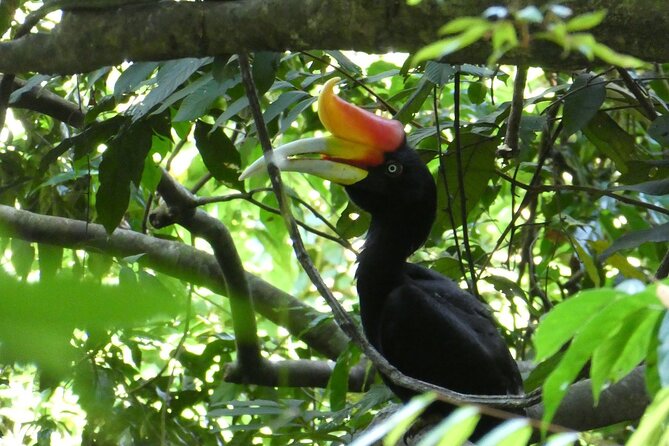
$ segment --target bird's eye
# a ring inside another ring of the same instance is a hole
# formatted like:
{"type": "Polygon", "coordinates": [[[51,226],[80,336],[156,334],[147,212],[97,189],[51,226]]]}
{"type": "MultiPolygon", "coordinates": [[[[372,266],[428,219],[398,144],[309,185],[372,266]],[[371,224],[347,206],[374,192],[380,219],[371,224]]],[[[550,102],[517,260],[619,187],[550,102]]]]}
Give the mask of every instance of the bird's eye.
{"type": "Polygon", "coordinates": [[[394,177],[400,175],[402,172],[403,168],[402,164],[399,163],[395,161],[391,161],[386,164],[386,172],[389,176],[394,177]]]}

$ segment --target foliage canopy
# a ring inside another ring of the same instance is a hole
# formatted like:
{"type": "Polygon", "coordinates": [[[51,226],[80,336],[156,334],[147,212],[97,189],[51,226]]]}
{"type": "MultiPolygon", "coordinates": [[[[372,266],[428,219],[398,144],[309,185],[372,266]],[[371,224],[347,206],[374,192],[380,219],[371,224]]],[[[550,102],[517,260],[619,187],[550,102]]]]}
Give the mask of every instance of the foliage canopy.
{"type": "MultiPolygon", "coordinates": [[[[0,142],[0,360],[2,364],[0,433],[15,444],[348,444],[392,397],[358,349],[335,326],[329,309],[299,266],[268,178],[238,179],[241,170],[262,153],[237,56],[126,63],[71,77],[28,73],[13,85],[0,142]],[[255,349],[262,353],[257,371],[245,368],[241,358],[255,349]],[[166,183],[170,177],[196,196],[173,197],[166,183]],[[247,273],[231,275],[238,254],[247,273]],[[222,228],[193,210],[194,205],[224,224],[222,228]],[[26,397],[35,404],[20,411],[26,397]]],[[[573,382],[588,377],[595,400],[644,362],[647,393],[653,401],[633,435],[629,428],[638,420],[614,419],[579,437],[583,445],[612,440],[636,445],[668,442],[662,428],[668,412],[669,287],[655,281],[669,274],[666,147],[669,142],[669,85],[663,64],[629,70],[594,64],[590,69],[568,74],[527,67],[460,65],[418,60],[407,54],[367,55],[317,50],[300,52],[253,52],[252,73],[267,130],[275,144],[323,132],[313,106],[319,87],[332,76],[344,77],[340,93],[349,101],[399,119],[435,177],[439,193],[438,218],[426,246],[412,258],[478,292],[496,312],[503,335],[517,359],[534,363],[526,377],[526,391],[542,388],[544,420],[570,420],[556,411],[573,382]]],[[[354,318],[358,312],[354,283],[355,260],[370,217],[350,203],[341,187],[316,178],[284,174],[286,196],[314,263],[335,295],[354,318]]],[[[421,445],[446,444],[468,437],[479,413],[467,406],[426,434],[421,445]]],[[[434,395],[426,394],[356,441],[385,436],[387,445],[398,439],[434,395]]],[[[505,33],[498,49],[514,42],[507,27],[483,17],[451,23],[446,34],[474,33],[473,41],[487,36],[491,27],[505,33]]],[[[531,430],[526,422],[514,420],[480,444],[527,444],[531,430]]],[[[565,40],[597,24],[603,17],[597,12],[566,20],[565,40]]],[[[427,56],[442,54],[461,34],[434,45],[427,56]]],[[[573,435],[560,435],[551,444],[569,444],[573,435]]]]}

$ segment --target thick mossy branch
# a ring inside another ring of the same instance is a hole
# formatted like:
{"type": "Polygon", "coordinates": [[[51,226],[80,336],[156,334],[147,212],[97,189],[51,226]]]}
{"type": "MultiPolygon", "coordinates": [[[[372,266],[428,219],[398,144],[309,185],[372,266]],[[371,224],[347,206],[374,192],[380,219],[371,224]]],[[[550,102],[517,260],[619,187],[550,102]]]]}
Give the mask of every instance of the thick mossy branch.
{"type": "MultiPolygon", "coordinates": [[[[30,71],[46,73],[80,73],[127,61],[165,60],[187,57],[201,57],[259,50],[349,49],[377,53],[393,50],[413,52],[437,39],[439,27],[456,17],[478,16],[489,6],[516,3],[509,1],[476,0],[471,2],[424,0],[417,6],[408,6],[404,0],[247,0],[227,2],[160,2],[105,9],[76,9],[65,11],[61,23],[52,31],[29,34],[17,40],[0,43],[0,72],[17,73],[30,71]]],[[[609,10],[605,21],[592,31],[597,39],[618,51],[651,61],[669,61],[669,42],[655,37],[669,34],[669,11],[664,0],[641,0],[631,1],[601,0],[593,7],[609,10]]],[[[504,57],[500,62],[560,69],[583,67],[588,63],[573,55],[565,55],[562,49],[550,43],[535,40],[527,49],[515,50],[504,57]]],[[[449,56],[448,63],[485,63],[491,52],[490,44],[480,43],[449,56]]],[[[578,13],[593,9],[591,2],[568,4],[578,13]]],[[[543,6],[549,0],[522,1],[543,6]]]]}

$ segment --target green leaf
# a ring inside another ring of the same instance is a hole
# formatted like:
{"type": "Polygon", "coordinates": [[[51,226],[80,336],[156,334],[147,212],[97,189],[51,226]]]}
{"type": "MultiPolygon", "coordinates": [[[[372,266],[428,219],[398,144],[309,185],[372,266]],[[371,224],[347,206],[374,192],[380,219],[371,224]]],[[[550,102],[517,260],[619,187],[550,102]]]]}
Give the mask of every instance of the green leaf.
{"type": "Polygon", "coordinates": [[[651,124],[648,129],[648,135],[657,141],[661,146],[665,147],[669,146],[669,115],[661,115],[656,118],[651,124]]]}
{"type": "Polygon", "coordinates": [[[10,247],[11,251],[11,262],[17,276],[25,279],[31,271],[33,262],[35,258],[35,249],[30,242],[17,238],[12,238],[10,247]]]}
{"type": "Polygon", "coordinates": [[[384,446],[387,444],[395,444],[411,424],[425,409],[430,404],[434,401],[436,397],[433,393],[427,393],[413,398],[399,410],[382,422],[367,430],[350,443],[349,446],[370,446],[382,438],[387,435],[383,442],[384,446]]]}
{"type": "Polygon", "coordinates": [[[557,353],[587,322],[613,299],[621,294],[611,289],[594,289],[584,291],[557,305],[546,315],[537,328],[533,338],[534,344],[537,352],[535,362],[542,362],[557,353]]]}
{"type": "Polygon", "coordinates": [[[342,213],[336,224],[337,232],[343,237],[348,239],[361,236],[368,230],[371,219],[370,214],[360,209],[354,203],[350,202],[349,203],[342,213]]]}
{"type": "Polygon", "coordinates": [[[519,45],[516,29],[513,23],[509,21],[503,21],[496,24],[493,31],[492,38],[493,51],[486,64],[491,65],[501,58],[504,54],[519,45]]]}
{"type": "Polygon", "coordinates": [[[35,89],[40,90],[44,84],[45,84],[54,77],[50,75],[36,74],[26,81],[24,85],[12,91],[9,98],[9,104],[13,103],[17,101],[26,93],[30,91],[35,89]]]}
{"type": "Polygon", "coordinates": [[[548,377],[543,387],[543,397],[545,408],[543,419],[548,422],[553,416],[570,385],[596,349],[600,346],[601,342],[619,329],[624,320],[632,313],[647,306],[657,304],[657,298],[653,292],[645,292],[634,295],[616,295],[610,290],[612,299],[610,303],[598,311],[578,330],[565,354],[557,367],[548,377]]]}
{"type": "Polygon", "coordinates": [[[567,21],[566,26],[566,30],[569,32],[574,32],[587,30],[595,27],[601,23],[606,16],[607,12],[606,10],[600,10],[598,11],[590,12],[579,15],[567,21]]]}
{"type": "Polygon", "coordinates": [[[420,440],[416,446],[440,446],[461,445],[471,436],[480,418],[480,414],[475,406],[464,406],[458,408],[436,426],[420,440]]]}
{"type": "Polygon", "coordinates": [[[669,241],[669,222],[649,229],[628,232],[614,241],[605,251],[600,254],[599,259],[601,261],[607,258],[614,253],[621,250],[635,248],[644,243],[652,242],[656,243],[669,241]]]}
{"type": "Polygon", "coordinates": [[[256,87],[257,93],[260,96],[264,95],[270,88],[273,85],[281,57],[281,53],[265,51],[255,52],[254,54],[252,70],[252,76],[256,87]]]}
{"type": "Polygon", "coordinates": [[[362,75],[362,69],[358,65],[353,62],[346,56],[340,51],[336,50],[329,50],[324,52],[329,55],[336,60],[341,68],[350,73],[358,76],[362,75]]]}
{"type": "Polygon", "coordinates": [[[592,387],[595,404],[598,404],[599,396],[607,382],[617,382],[634,369],[646,356],[654,330],[661,313],[654,310],[642,309],[628,316],[621,325],[616,333],[612,333],[594,352],[590,372],[592,387]]]}
{"type": "Polygon", "coordinates": [[[661,383],[663,387],[669,387],[669,312],[665,312],[660,327],[658,335],[657,361],[658,365],[658,372],[661,383]]]}
{"type": "Polygon", "coordinates": [[[473,27],[487,27],[491,25],[486,19],[479,17],[459,17],[452,20],[446,24],[442,26],[439,30],[439,34],[443,35],[446,34],[455,34],[464,32],[468,30],[473,27]]]}
{"type": "MultiPolygon", "coordinates": [[[[219,100],[219,98],[225,94],[227,90],[240,82],[240,75],[233,78],[227,79],[222,82],[210,75],[206,75],[201,78],[205,81],[197,84],[197,88],[187,92],[178,110],[173,119],[174,122],[191,121],[203,115],[208,111],[212,104],[219,100]]],[[[180,91],[187,90],[185,88],[180,91]]]]}
{"type": "Polygon", "coordinates": [[[450,64],[443,63],[432,61],[428,61],[426,65],[424,76],[429,82],[428,86],[432,87],[433,85],[442,86],[449,82],[453,77],[456,71],[456,67],[450,64]]]}
{"type": "Polygon", "coordinates": [[[113,94],[117,99],[120,99],[122,95],[133,92],[146,81],[147,77],[159,66],[159,62],[135,62],[123,71],[115,83],[113,94]]]}
{"type": "MultiPolygon", "coordinates": [[[[417,112],[421,109],[425,101],[429,96],[434,86],[434,83],[428,79],[425,74],[419,81],[417,86],[408,99],[403,104],[394,117],[394,119],[398,120],[404,124],[409,123],[417,112]]],[[[428,67],[435,62],[429,61],[427,67],[428,67]]]]}
{"type": "MultiPolygon", "coordinates": [[[[164,288],[158,292],[150,287],[138,286],[127,288],[108,286],[68,279],[56,278],[46,283],[21,283],[5,276],[0,276],[0,287],[2,294],[0,301],[0,360],[5,364],[16,362],[25,363],[36,363],[41,369],[57,375],[67,372],[78,357],[71,341],[74,328],[93,331],[127,328],[145,325],[148,321],[160,318],[170,319],[183,312],[184,306],[175,300],[164,288]]],[[[79,350],[80,356],[86,352],[79,350]]]]}
{"type": "Polygon", "coordinates": [[[605,157],[609,158],[616,164],[616,168],[623,174],[629,171],[629,167],[628,163],[632,160],[637,160],[644,157],[636,148],[634,137],[621,128],[606,112],[598,111],[583,130],[584,134],[605,157]]]}
{"type": "Polygon", "coordinates": [[[107,150],[103,154],[99,169],[99,175],[100,185],[96,195],[96,208],[99,219],[109,234],[118,226],[129,204],[131,182],[139,186],[144,168],[144,161],[150,150],[153,132],[151,126],[143,122],[131,126],[109,141],[107,150]]]}
{"type": "Polygon", "coordinates": [[[222,129],[213,127],[213,126],[202,121],[197,121],[194,134],[196,145],[205,165],[214,178],[228,186],[237,190],[243,190],[243,182],[239,181],[240,166],[241,164],[240,155],[231,139],[225,133],[222,129]]]}
{"type": "Polygon", "coordinates": [[[589,278],[590,278],[596,287],[600,287],[600,272],[598,267],[593,258],[576,239],[573,243],[574,248],[577,254],[579,259],[584,266],[589,278]]]}
{"type": "Polygon", "coordinates": [[[500,276],[487,276],[483,278],[483,280],[493,285],[496,290],[501,293],[510,301],[515,297],[520,297],[525,298],[526,292],[514,281],[506,277],[500,276]]]}
{"type": "Polygon", "coordinates": [[[303,91],[297,90],[295,91],[288,91],[283,93],[273,102],[268,106],[263,115],[265,122],[269,123],[282,113],[289,107],[297,102],[306,98],[310,98],[310,95],[303,91]]]}
{"type": "MultiPolygon", "coordinates": [[[[487,188],[489,180],[495,175],[495,156],[497,148],[497,140],[483,137],[478,135],[465,133],[461,137],[462,162],[466,209],[466,215],[477,205],[487,188]]],[[[458,179],[458,166],[456,154],[456,144],[452,141],[444,157],[443,163],[445,171],[444,175],[437,174],[438,211],[437,220],[437,228],[448,229],[452,228],[450,212],[457,228],[463,224],[461,211],[462,207],[460,189],[458,179]],[[443,182],[446,177],[446,187],[443,182]]]]}
{"type": "Polygon", "coordinates": [[[648,64],[643,61],[635,57],[619,53],[607,46],[601,43],[595,42],[592,49],[593,54],[600,59],[605,62],[612,65],[625,68],[638,68],[648,64]]]}
{"type": "Polygon", "coordinates": [[[477,442],[477,446],[519,446],[526,445],[530,438],[532,433],[532,428],[529,424],[529,420],[522,418],[514,418],[506,421],[488,433],[477,442]]]}
{"type": "Polygon", "coordinates": [[[566,138],[585,127],[596,114],[606,98],[606,90],[604,82],[589,73],[585,73],[578,76],[566,94],[563,115],[563,124],[562,137],[566,138]]]}
{"type": "Polygon", "coordinates": [[[38,258],[40,273],[40,281],[51,280],[56,277],[57,272],[61,268],[63,259],[63,247],[46,244],[38,244],[38,258]]]}
{"type": "Polygon", "coordinates": [[[551,436],[547,440],[542,446],[571,446],[579,440],[579,435],[575,432],[565,432],[561,433],[551,436]]]}
{"type": "Polygon", "coordinates": [[[627,446],[639,446],[660,445],[660,437],[664,434],[666,427],[666,421],[669,417],[669,388],[664,388],[655,395],[652,403],[646,410],[637,429],[634,432],[627,443],[627,446]]]}
{"type": "Polygon", "coordinates": [[[608,189],[611,191],[631,191],[638,192],[650,195],[659,196],[669,195],[669,178],[665,179],[650,181],[637,184],[629,185],[623,185],[615,187],[608,189]]]}
{"type": "Polygon", "coordinates": [[[316,102],[318,98],[310,96],[298,103],[287,113],[281,118],[279,130],[282,133],[289,129],[294,121],[308,108],[315,102],[316,102]]]}
{"type": "Polygon", "coordinates": [[[186,58],[165,62],[158,70],[155,79],[156,86],[152,89],[142,102],[130,109],[130,113],[134,122],[138,120],[153,110],[153,108],[169,97],[177,88],[190,78],[190,76],[205,64],[211,62],[211,58],[200,59],[190,58],[186,58]]]}
{"type": "Polygon", "coordinates": [[[329,380],[327,387],[330,391],[330,410],[337,411],[344,409],[346,402],[346,396],[348,392],[349,373],[352,366],[359,358],[360,352],[351,342],[347,349],[338,357],[329,380]]]}
{"type": "Polygon", "coordinates": [[[219,127],[224,124],[230,119],[244,109],[249,106],[248,97],[244,96],[238,99],[231,104],[229,104],[225,111],[217,118],[215,122],[214,127],[219,127]]]}
{"type": "Polygon", "coordinates": [[[469,28],[457,36],[437,41],[424,47],[417,52],[413,59],[414,65],[422,61],[446,56],[473,44],[482,38],[490,29],[491,25],[486,20],[485,23],[469,28]]]}

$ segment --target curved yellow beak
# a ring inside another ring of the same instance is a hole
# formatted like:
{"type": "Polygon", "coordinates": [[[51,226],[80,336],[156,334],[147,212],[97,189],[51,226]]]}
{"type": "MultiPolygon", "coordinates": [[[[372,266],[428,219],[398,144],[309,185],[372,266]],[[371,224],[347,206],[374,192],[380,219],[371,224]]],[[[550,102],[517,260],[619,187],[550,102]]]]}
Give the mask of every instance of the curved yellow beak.
{"type": "MultiPolygon", "coordinates": [[[[344,185],[354,184],[367,176],[367,168],[381,164],[384,159],[384,153],[398,149],[404,141],[405,133],[402,124],[398,121],[383,118],[347,102],[335,95],[334,86],[340,79],[335,77],[326,82],[319,97],[318,106],[319,117],[325,128],[332,133],[332,136],[297,140],[277,148],[273,152],[273,160],[281,170],[308,173],[344,185]]],[[[264,158],[260,158],[250,165],[239,177],[243,180],[264,170],[265,163],[264,158]]]]}

